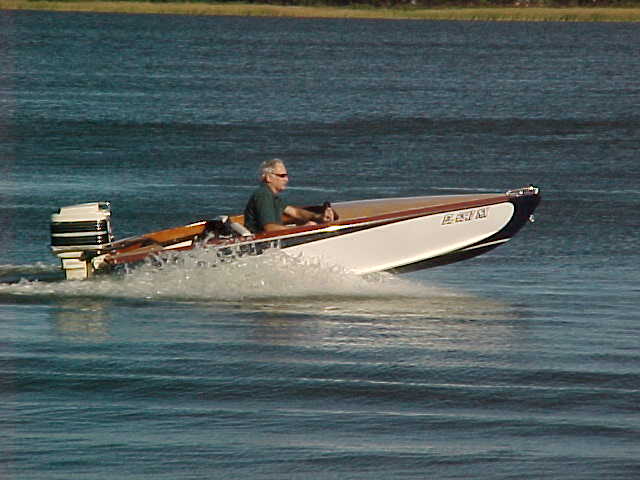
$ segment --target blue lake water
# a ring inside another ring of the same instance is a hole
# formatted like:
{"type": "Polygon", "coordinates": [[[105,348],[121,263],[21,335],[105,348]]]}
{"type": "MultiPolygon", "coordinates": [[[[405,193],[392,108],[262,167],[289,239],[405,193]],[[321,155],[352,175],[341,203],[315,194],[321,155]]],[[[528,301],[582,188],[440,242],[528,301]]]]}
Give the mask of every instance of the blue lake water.
{"type": "Polygon", "coordinates": [[[2,11],[0,17],[0,477],[12,479],[199,478],[310,479],[431,478],[520,479],[628,479],[640,477],[639,215],[640,31],[634,24],[482,23],[106,15],[2,11]],[[213,269],[189,268],[206,260],[200,251],[182,265],[144,266],[125,275],[82,282],[60,282],[55,258],[49,252],[48,218],[59,206],[90,201],[111,200],[115,233],[119,238],[240,210],[256,184],[257,164],[276,155],[286,160],[292,177],[286,199],[300,204],[387,196],[500,191],[533,183],[542,188],[543,199],[535,218],[510,243],[474,260],[397,277],[382,275],[362,279],[331,267],[274,253],[213,269]]]}

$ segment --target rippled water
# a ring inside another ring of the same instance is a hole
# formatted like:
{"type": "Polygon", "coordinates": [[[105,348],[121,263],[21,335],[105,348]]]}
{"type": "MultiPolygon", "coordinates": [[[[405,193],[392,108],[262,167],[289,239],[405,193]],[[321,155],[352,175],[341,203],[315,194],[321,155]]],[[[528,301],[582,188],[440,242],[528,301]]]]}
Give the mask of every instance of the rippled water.
{"type": "Polygon", "coordinates": [[[639,29],[629,24],[483,23],[217,18],[2,12],[0,34],[0,383],[0,476],[13,479],[194,478],[326,479],[387,478],[478,478],[629,479],[639,476],[640,358],[638,354],[637,184],[640,117],[636,112],[639,29]],[[293,204],[407,195],[501,191],[535,182],[544,194],[535,219],[508,244],[474,260],[399,277],[384,274],[360,277],[312,260],[276,252],[221,265],[207,250],[85,282],[63,282],[49,247],[48,218],[60,205],[110,199],[118,238],[243,209],[260,161],[277,155],[285,159],[292,175],[288,198],[293,204]]]}

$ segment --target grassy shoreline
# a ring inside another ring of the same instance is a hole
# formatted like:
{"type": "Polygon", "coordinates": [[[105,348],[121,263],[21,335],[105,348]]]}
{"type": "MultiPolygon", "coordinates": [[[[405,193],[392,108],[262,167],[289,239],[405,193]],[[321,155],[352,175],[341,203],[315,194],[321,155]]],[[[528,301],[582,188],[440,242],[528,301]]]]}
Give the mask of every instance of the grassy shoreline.
{"type": "Polygon", "coordinates": [[[121,1],[83,0],[63,1],[35,0],[0,0],[0,10],[35,10],[77,12],[146,14],[214,15],[221,16],[256,16],[310,18],[399,19],[432,20],[501,21],[628,22],[640,22],[640,8],[608,8],[604,7],[592,8],[552,8],[538,7],[520,8],[512,7],[462,8],[431,9],[421,8],[399,8],[309,7],[230,3],[219,4],[211,3],[160,3],[141,1],[121,1]]]}

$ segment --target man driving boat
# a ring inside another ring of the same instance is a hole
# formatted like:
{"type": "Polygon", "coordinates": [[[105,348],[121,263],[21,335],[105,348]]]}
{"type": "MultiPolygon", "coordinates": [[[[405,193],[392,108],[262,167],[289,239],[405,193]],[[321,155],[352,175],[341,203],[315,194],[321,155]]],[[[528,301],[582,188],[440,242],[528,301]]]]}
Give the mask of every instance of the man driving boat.
{"type": "Polygon", "coordinates": [[[282,160],[275,158],[262,163],[260,167],[260,175],[261,185],[252,195],[247,203],[244,213],[244,222],[246,227],[254,233],[278,231],[287,228],[283,223],[283,214],[287,215],[298,225],[314,225],[335,220],[334,212],[330,207],[326,207],[321,215],[302,208],[286,204],[278,195],[287,188],[289,177],[285,164],[282,160]]]}

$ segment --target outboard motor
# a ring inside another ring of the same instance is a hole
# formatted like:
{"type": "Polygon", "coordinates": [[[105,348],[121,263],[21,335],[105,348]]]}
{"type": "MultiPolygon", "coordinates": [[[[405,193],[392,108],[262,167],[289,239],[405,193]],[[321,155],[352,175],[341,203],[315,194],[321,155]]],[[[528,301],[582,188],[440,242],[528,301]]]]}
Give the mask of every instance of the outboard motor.
{"type": "Polygon", "coordinates": [[[51,216],[51,247],[54,254],[60,258],[62,268],[67,279],[74,280],[85,279],[93,274],[94,269],[92,259],[105,252],[109,243],[113,241],[110,218],[111,210],[109,202],[95,202],[61,207],[58,212],[51,216]]]}

